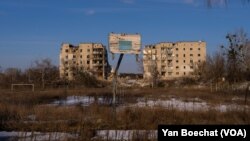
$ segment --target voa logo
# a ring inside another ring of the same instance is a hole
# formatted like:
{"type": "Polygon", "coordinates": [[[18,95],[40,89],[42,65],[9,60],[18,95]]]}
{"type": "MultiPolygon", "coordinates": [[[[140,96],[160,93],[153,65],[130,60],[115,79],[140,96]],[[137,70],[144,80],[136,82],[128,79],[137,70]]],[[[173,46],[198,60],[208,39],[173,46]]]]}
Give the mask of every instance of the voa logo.
{"type": "Polygon", "coordinates": [[[244,138],[244,130],[240,129],[236,130],[237,129],[222,129],[222,133],[226,136],[243,136],[244,138]]]}

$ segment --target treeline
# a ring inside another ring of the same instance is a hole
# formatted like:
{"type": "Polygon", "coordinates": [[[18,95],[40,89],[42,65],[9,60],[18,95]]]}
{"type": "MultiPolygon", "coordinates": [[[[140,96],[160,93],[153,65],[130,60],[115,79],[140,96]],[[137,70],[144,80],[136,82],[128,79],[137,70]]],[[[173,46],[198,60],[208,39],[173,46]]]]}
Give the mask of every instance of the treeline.
{"type": "Polygon", "coordinates": [[[38,88],[44,88],[49,86],[50,87],[55,84],[60,80],[59,77],[59,71],[57,66],[53,65],[50,59],[44,59],[40,60],[34,61],[34,64],[29,68],[25,70],[22,70],[18,68],[9,68],[0,71],[0,87],[5,88],[10,88],[11,84],[35,84],[35,87],[38,88]]]}
{"type": "Polygon", "coordinates": [[[200,63],[195,71],[196,75],[200,81],[213,82],[226,81],[232,84],[233,83],[245,81],[249,81],[250,79],[250,43],[245,32],[241,30],[234,33],[230,33],[226,35],[227,45],[222,45],[218,51],[211,55],[208,55],[207,58],[206,62],[200,63]]]}
{"type": "MultiPolygon", "coordinates": [[[[81,87],[81,86],[86,87],[102,87],[106,84],[103,82],[99,80],[93,75],[89,72],[79,70],[75,71],[76,74],[74,80],[69,81],[68,79],[64,78],[60,78],[59,73],[59,67],[53,64],[52,63],[50,59],[42,59],[40,60],[36,60],[31,67],[24,70],[22,70],[18,68],[8,68],[4,70],[0,70],[0,88],[4,88],[7,89],[11,88],[11,84],[34,84],[36,89],[58,88],[81,87]]],[[[23,86],[18,86],[21,87],[23,86]]]]}

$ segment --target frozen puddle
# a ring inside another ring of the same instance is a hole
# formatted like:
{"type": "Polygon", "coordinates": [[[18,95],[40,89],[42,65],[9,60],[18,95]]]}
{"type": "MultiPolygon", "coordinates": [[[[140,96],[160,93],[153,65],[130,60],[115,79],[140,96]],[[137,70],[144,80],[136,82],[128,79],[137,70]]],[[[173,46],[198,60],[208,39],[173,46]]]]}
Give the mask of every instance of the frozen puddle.
{"type": "Polygon", "coordinates": [[[0,140],[3,141],[15,140],[20,141],[52,141],[65,140],[70,139],[77,138],[77,135],[66,133],[53,132],[49,133],[35,132],[14,132],[16,131],[10,132],[4,131],[0,131],[0,140]]]}

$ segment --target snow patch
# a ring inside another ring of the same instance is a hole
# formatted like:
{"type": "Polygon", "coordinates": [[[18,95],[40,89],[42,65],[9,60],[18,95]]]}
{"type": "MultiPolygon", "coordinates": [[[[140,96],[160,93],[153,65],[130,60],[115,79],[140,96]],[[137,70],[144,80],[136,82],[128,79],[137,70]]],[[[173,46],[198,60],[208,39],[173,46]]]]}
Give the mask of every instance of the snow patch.
{"type": "Polygon", "coordinates": [[[157,139],[157,130],[98,130],[97,132],[96,130],[96,135],[93,139],[110,140],[121,140],[125,141],[132,140],[143,140],[157,139]]]}
{"type": "Polygon", "coordinates": [[[40,132],[18,132],[14,131],[10,132],[6,131],[0,131],[0,140],[16,140],[29,141],[33,140],[40,141],[52,141],[65,140],[71,138],[76,138],[77,136],[76,134],[62,133],[58,132],[54,132],[48,133],[49,132],[44,133],[40,132]]]}
{"type": "Polygon", "coordinates": [[[192,101],[184,102],[184,101],[173,98],[172,98],[168,100],[159,100],[161,99],[153,100],[139,100],[136,104],[132,104],[129,106],[134,107],[161,107],[165,108],[170,109],[170,108],[175,109],[186,111],[195,111],[202,110],[210,108],[209,107],[206,102],[197,102],[197,99],[191,102],[192,101]]]}
{"type": "Polygon", "coordinates": [[[192,100],[186,102],[175,98],[172,98],[168,100],[164,100],[156,99],[158,100],[148,99],[138,99],[136,104],[128,104],[127,107],[148,107],[152,108],[156,107],[160,107],[168,109],[175,109],[183,111],[201,111],[216,110],[221,112],[225,112],[233,110],[240,110],[249,109],[248,105],[244,107],[243,105],[230,104],[226,105],[227,104],[215,105],[210,105],[203,101],[200,101],[202,100],[196,98],[192,100]]]}
{"type": "Polygon", "coordinates": [[[105,104],[104,100],[105,102],[104,98],[100,97],[96,98],[98,97],[88,96],[69,96],[65,99],[61,100],[57,100],[51,103],[53,104],[50,105],[61,106],[69,106],[81,104],[79,105],[84,106],[88,106],[93,103],[96,102],[99,104],[105,104]]]}

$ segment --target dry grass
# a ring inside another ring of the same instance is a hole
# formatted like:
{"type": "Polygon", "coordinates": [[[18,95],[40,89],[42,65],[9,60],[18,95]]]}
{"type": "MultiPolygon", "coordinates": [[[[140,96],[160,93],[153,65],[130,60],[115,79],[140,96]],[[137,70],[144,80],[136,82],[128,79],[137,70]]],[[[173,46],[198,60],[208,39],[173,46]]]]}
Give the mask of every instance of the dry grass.
{"type": "MultiPolygon", "coordinates": [[[[94,134],[94,130],[99,129],[157,129],[158,124],[250,124],[250,112],[242,110],[233,110],[225,112],[220,112],[215,110],[203,111],[181,111],[173,108],[167,109],[159,107],[157,108],[150,108],[146,107],[142,108],[138,108],[134,107],[130,108],[123,108],[116,111],[115,119],[112,106],[101,106],[97,104],[92,104],[88,107],[84,107],[79,105],[71,106],[53,106],[45,105],[56,99],[62,99],[69,95],[107,96],[112,97],[111,89],[104,88],[94,89],[79,89],[70,89],[66,93],[64,89],[50,90],[34,92],[11,92],[3,90],[0,91],[0,130],[34,131],[55,132],[67,132],[79,134],[79,140],[90,140],[94,134]]],[[[232,98],[237,96],[239,100],[235,102],[241,105],[242,101],[243,95],[220,93],[210,93],[210,91],[206,89],[196,89],[164,88],[152,89],[147,88],[143,89],[127,89],[124,96],[133,102],[138,97],[144,97],[160,99],[167,99],[171,97],[179,98],[187,101],[193,98],[198,98],[206,101],[210,103],[233,103],[232,98]]]]}

